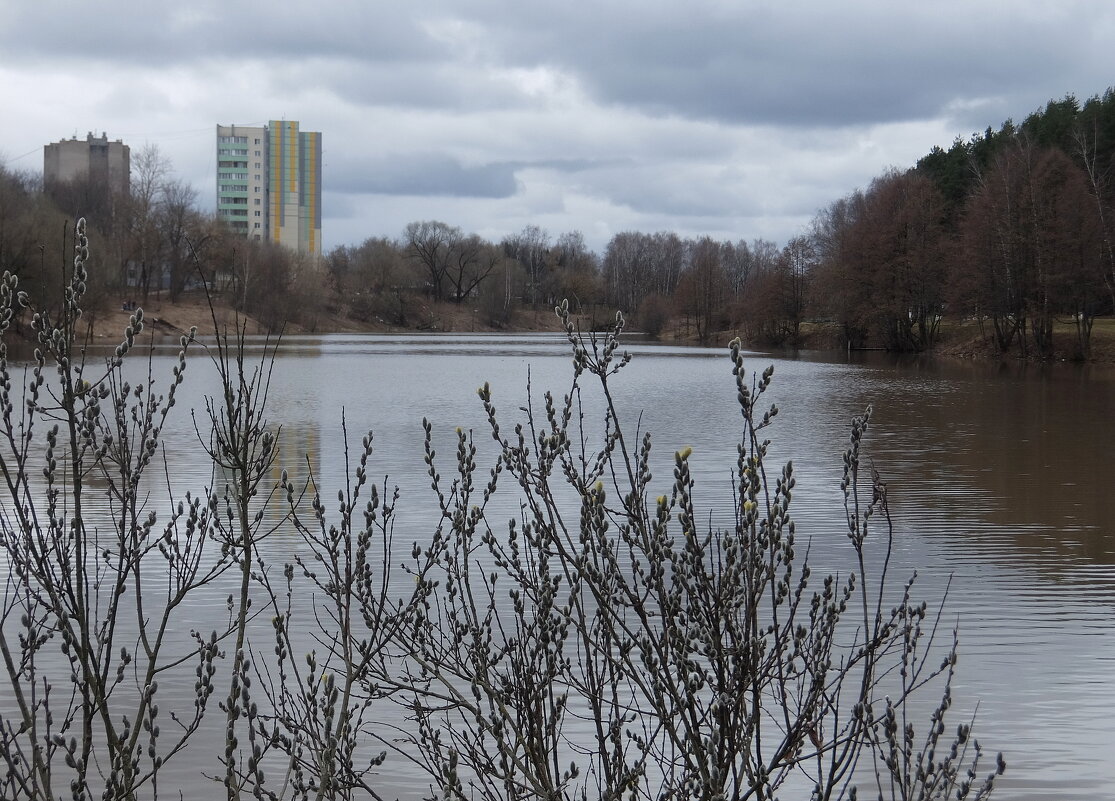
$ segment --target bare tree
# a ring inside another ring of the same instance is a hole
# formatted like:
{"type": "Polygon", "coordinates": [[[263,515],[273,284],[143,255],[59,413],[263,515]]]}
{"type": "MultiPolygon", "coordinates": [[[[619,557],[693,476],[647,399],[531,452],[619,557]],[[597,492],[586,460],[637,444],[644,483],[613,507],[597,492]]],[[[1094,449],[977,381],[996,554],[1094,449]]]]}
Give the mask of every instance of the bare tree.
{"type": "Polygon", "coordinates": [[[370,238],[357,246],[339,246],[329,253],[325,261],[335,290],[350,315],[360,320],[369,321],[378,318],[395,325],[404,325],[407,321],[405,295],[419,288],[413,278],[416,265],[408,260],[397,243],[386,238],[370,238]]]}
{"type": "Polygon", "coordinates": [[[863,213],[864,195],[858,191],[831,203],[814,218],[812,236],[818,250],[817,289],[817,310],[824,316],[831,317],[840,325],[845,346],[849,348],[863,347],[869,331],[870,289],[860,274],[861,266],[854,250],[856,222],[863,213]]]}
{"type": "Polygon", "coordinates": [[[679,280],[676,297],[679,310],[695,324],[698,340],[703,344],[708,343],[719,324],[725,317],[728,282],[721,261],[721,246],[710,238],[706,237],[690,243],[689,265],[679,280]]]}
{"type": "Polygon", "coordinates": [[[721,260],[724,267],[730,292],[733,298],[738,300],[741,296],[751,277],[754,267],[754,260],[750,248],[745,240],[740,239],[737,243],[724,242],[721,247],[721,260]]]}
{"type": "Polygon", "coordinates": [[[585,305],[600,301],[602,289],[598,269],[598,260],[596,254],[589,250],[580,231],[570,231],[562,234],[557,240],[553,249],[554,256],[553,279],[550,284],[556,292],[558,297],[569,298],[578,312],[583,311],[585,305]]]}
{"type": "Polygon", "coordinates": [[[1111,301],[1111,305],[1115,310],[1115,229],[1112,210],[1109,206],[1111,194],[1111,184],[1109,170],[1103,170],[1098,163],[1098,122],[1093,122],[1093,130],[1089,132],[1081,128],[1075,132],[1074,137],[1078,157],[1084,166],[1091,194],[1102,242],[1102,257],[1099,263],[1100,275],[1111,301]]]}
{"type": "MultiPolygon", "coordinates": [[[[3,797],[47,801],[66,793],[75,798],[135,799],[142,794],[158,797],[160,771],[198,730],[211,694],[219,637],[199,634],[179,642],[170,636],[188,599],[226,570],[229,561],[209,553],[217,509],[215,496],[185,497],[176,512],[161,520],[146,507],[151,493],[144,476],[153,465],[184,372],[192,335],[183,336],[178,361],[161,394],[151,374],[134,386],[123,376],[122,365],[144,325],[141,310],[132,316],[121,343],[105,365],[87,361],[76,326],[86,285],[89,249],[84,220],[77,222],[75,255],[64,302],[57,314],[36,307],[34,329],[39,347],[22,394],[1,357],[4,408],[18,402],[22,416],[0,422],[7,512],[0,526],[6,576],[0,635],[5,695],[12,703],[0,724],[0,753],[6,768],[0,787],[3,797]],[[159,686],[178,665],[196,665],[196,694],[186,708],[161,710],[159,686]],[[46,445],[46,468],[33,467],[29,455],[46,445]]],[[[7,329],[12,306],[32,303],[9,272],[0,285],[0,329],[7,329]]]]}
{"type": "Polygon", "coordinates": [[[169,284],[169,297],[171,301],[177,300],[185,290],[189,276],[194,271],[193,250],[203,248],[210,233],[204,229],[202,216],[196,207],[197,193],[194,187],[179,179],[165,181],[160,188],[157,209],[157,224],[164,242],[169,284]]]}
{"type": "Polygon", "coordinates": [[[505,238],[501,244],[507,256],[518,261],[523,267],[527,276],[527,300],[532,306],[536,306],[543,296],[545,275],[550,238],[548,232],[536,225],[526,225],[519,234],[505,238]]]}
{"type": "Polygon", "coordinates": [[[58,267],[66,263],[66,244],[72,244],[68,232],[70,224],[44,197],[34,176],[24,173],[10,171],[0,165],[0,269],[19,277],[23,290],[29,293],[40,307],[55,309],[65,278],[64,271],[58,267]]]}
{"type": "Polygon", "coordinates": [[[481,284],[493,271],[503,258],[501,252],[475,234],[458,239],[452,246],[446,272],[446,276],[453,291],[453,302],[460,304],[465,298],[470,297],[481,284]]]}
{"type": "Polygon", "coordinates": [[[127,261],[134,265],[137,274],[136,279],[145,303],[153,284],[157,290],[161,287],[164,251],[164,242],[158,218],[160,196],[171,169],[170,161],[154,143],[147,143],[131,158],[131,191],[126,212],[128,221],[126,228],[127,246],[127,261]]]}
{"type": "Polygon", "coordinates": [[[452,261],[454,249],[463,237],[460,229],[439,221],[410,222],[405,228],[403,236],[408,248],[408,255],[422,265],[427,275],[430,294],[437,300],[443,299],[446,277],[452,261]]]}

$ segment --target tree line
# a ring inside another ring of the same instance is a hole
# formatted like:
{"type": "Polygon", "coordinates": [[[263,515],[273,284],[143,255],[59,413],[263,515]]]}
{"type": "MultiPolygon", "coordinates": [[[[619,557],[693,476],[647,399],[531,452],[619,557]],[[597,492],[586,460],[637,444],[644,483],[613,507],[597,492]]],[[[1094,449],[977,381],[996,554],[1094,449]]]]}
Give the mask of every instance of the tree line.
{"type": "Polygon", "coordinates": [[[833,202],[816,216],[810,235],[817,252],[813,272],[815,309],[838,322],[846,341],[856,346],[870,340],[895,350],[924,350],[936,343],[942,319],[975,321],[1003,352],[1013,348],[1044,357],[1052,355],[1054,322],[1072,322],[1077,357],[1089,356],[1093,321],[1099,315],[1110,314],[1115,300],[1115,253],[1112,248],[1112,211],[1115,198],[1115,93],[1110,90],[1081,104],[1071,95],[1028,116],[1019,126],[1009,120],[1000,127],[955,140],[949,149],[935,148],[908,171],[889,170],[864,189],[833,202]]]}
{"type": "Polygon", "coordinates": [[[87,308],[163,295],[174,301],[203,279],[228,302],[273,330],[293,321],[313,331],[324,314],[405,327],[435,326],[427,300],[469,305],[488,326],[509,326],[517,309],[549,307],[567,297],[576,311],[623,310],[641,330],[657,335],[668,326],[703,343],[729,331],[757,344],[801,346],[806,323],[827,325],[847,347],[877,346],[900,351],[924,351],[938,343],[943,321],[972,322],[1000,349],[1051,356],[1055,322],[1070,323],[1077,357],[1089,357],[1093,322],[1115,308],[1115,93],[1111,90],[1082,104],[1070,95],[1014,123],[956,139],[948,149],[936,147],[909,169],[893,169],[819,210],[805,230],[781,246],[765,239],[719,241],[709,237],[684,238],[673,232],[619,231],[597,254],[578,230],[555,235],[533,224],[493,242],[441,220],[412,221],[397,237],[372,237],[359,244],[337,246],[318,261],[273,244],[234,236],[215,216],[199,210],[196,190],[173,175],[168,159],[150,145],[134,157],[131,190],[122,196],[82,181],[46,188],[37,177],[0,168],[0,269],[9,270],[41,301],[58,297],[66,220],[87,215],[99,263],[91,265],[87,308]]]}
{"type": "Polygon", "coordinates": [[[800,346],[805,323],[821,323],[836,331],[842,344],[851,348],[874,346],[896,351],[926,351],[938,343],[943,322],[974,324],[1000,350],[1051,357],[1055,323],[1067,324],[1074,333],[1072,351],[1078,359],[1090,356],[1092,328],[1096,317],[1115,311],[1115,92],[1109,91],[1082,104],[1070,95],[1030,115],[1018,126],[1011,121],[933,150],[908,169],[891,168],[867,185],[819,209],[807,229],[780,248],[767,241],[716,242],[710,239],[683,240],[672,234],[620,233],[610,240],[600,264],[604,301],[636,314],[636,321],[652,332],[671,314],[702,342],[721,331],[740,332],[755,343],[800,346]]]}
{"type": "MultiPolygon", "coordinates": [[[[1073,331],[1072,353],[1079,358],[1089,358],[1094,319],[1115,312],[1115,90],[1082,103],[1071,95],[1029,115],[1020,125],[1010,121],[930,151],[910,169],[890,168],[867,185],[821,208],[804,231],[781,246],[764,239],[719,241],[709,237],[683,238],[672,232],[619,232],[598,256],[586,250],[578,232],[553,239],[534,225],[492,247],[515,275],[503,303],[553,303],[561,298],[626,311],[642,330],[658,335],[670,321],[684,333],[704,343],[725,332],[740,333],[754,343],[798,346],[807,323],[825,325],[848,348],[874,346],[896,351],[926,351],[938,343],[944,322],[972,324],[1000,350],[1051,357],[1056,323],[1073,331]]],[[[475,240],[439,223],[415,223],[396,247],[400,264],[418,255],[436,295],[450,294],[459,303],[468,295],[460,273],[475,248],[475,240]],[[453,261],[454,243],[472,243],[453,261]]],[[[496,270],[491,260],[473,266],[477,286],[496,270]]]]}
{"type": "Polygon", "coordinates": [[[1115,302],[1115,90],[1080,103],[1072,94],[1031,114],[1018,126],[1012,120],[933,150],[908,169],[891,168],[867,185],[819,209],[807,229],[780,248],[767,241],[716,242],[710,239],[682,240],[672,234],[621,233],[611,239],[601,262],[604,301],[637,314],[636,319],[650,331],[668,314],[689,326],[700,342],[721,331],[738,331],[756,343],[800,345],[805,322],[828,324],[848,348],[875,346],[897,351],[925,351],[938,343],[943,322],[972,323],[1001,350],[1051,357],[1055,323],[1069,324],[1075,357],[1088,358],[1095,317],[1113,313],[1115,302]]]}
{"type": "MultiPolygon", "coordinates": [[[[336,246],[318,260],[271,243],[237,236],[214,214],[201,211],[196,190],[174,175],[169,160],[154,146],[146,146],[133,159],[130,191],[121,193],[83,179],[44,187],[40,176],[0,168],[0,268],[14,274],[38,304],[59,297],[69,221],[85,215],[95,256],[89,267],[87,315],[123,302],[147,303],[153,298],[175,301],[204,281],[213,293],[274,331],[293,321],[312,330],[325,314],[402,327],[435,326],[427,301],[467,304],[490,326],[507,326],[518,308],[550,308],[567,297],[577,311],[624,310],[649,332],[658,334],[672,317],[682,315],[691,331],[702,341],[752,313],[780,292],[765,284],[780,274],[784,255],[766,240],[718,242],[709,238],[683,239],[673,233],[616,233],[601,256],[589,248],[580,230],[554,234],[534,224],[494,242],[437,219],[410,222],[397,237],[371,237],[358,244],[336,246]],[[752,299],[758,287],[765,293],[763,302],[752,299]]],[[[758,330],[778,332],[782,323],[765,320],[758,330]]]]}

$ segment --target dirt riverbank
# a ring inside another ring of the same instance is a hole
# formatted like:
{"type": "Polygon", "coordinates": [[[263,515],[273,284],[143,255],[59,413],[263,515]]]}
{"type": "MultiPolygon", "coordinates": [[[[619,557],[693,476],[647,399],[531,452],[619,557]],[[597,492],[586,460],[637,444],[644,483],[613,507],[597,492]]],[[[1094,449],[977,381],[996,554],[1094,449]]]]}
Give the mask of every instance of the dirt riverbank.
{"type": "MultiPolygon", "coordinates": [[[[284,329],[284,334],[323,333],[396,333],[424,331],[435,332],[522,332],[559,330],[558,321],[550,308],[516,310],[505,326],[493,325],[475,309],[446,302],[423,301],[408,310],[408,327],[395,326],[381,320],[362,321],[326,312],[317,313],[310,323],[290,323],[284,329]]],[[[203,294],[185,294],[173,303],[163,297],[151,298],[143,305],[148,334],[177,336],[196,326],[201,335],[214,333],[214,320],[218,328],[226,330],[241,324],[249,334],[266,334],[269,328],[259,320],[239,313],[218,298],[211,309],[203,294]]],[[[990,336],[973,322],[946,326],[932,355],[945,358],[975,361],[1000,361],[1035,360],[1031,349],[1025,355],[1017,345],[1008,353],[1000,353],[990,336]]],[[[132,313],[119,307],[86,316],[94,341],[109,343],[121,337],[132,313]]],[[[1092,333],[1089,362],[1115,364],[1115,317],[1096,320],[1092,333]]],[[[1049,361],[1063,362],[1080,361],[1074,326],[1066,323],[1057,325],[1054,332],[1054,355],[1049,361]]],[[[832,326],[806,324],[803,328],[806,349],[840,349],[839,332],[832,326]]],[[[694,338],[679,321],[661,334],[663,342],[686,342],[694,338]]],[[[587,330],[607,323],[612,317],[601,311],[581,317],[581,327],[587,330]]],[[[724,345],[735,336],[735,332],[725,331],[717,334],[714,342],[724,345]]]]}

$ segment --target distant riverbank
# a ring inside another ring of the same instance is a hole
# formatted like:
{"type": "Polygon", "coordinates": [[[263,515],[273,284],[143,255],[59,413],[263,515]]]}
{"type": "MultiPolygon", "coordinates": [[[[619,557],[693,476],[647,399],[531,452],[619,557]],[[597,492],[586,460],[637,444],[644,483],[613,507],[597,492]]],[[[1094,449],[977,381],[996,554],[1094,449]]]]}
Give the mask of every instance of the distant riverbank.
{"type": "MultiPolygon", "coordinates": [[[[282,328],[286,334],[322,333],[386,333],[416,331],[446,332],[547,331],[558,330],[558,323],[552,309],[541,307],[537,310],[515,310],[506,326],[491,325],[476,309],[451,303],[421,301],[408,312],[409,326],[394,325],[379,319],[365,321],[324,311],[317,313],[311,321],[302,323],[289,323],[282,328]]],[[[213,334],[215,317],[218,328],[225,329],[238,324],[244,326],[248,334],[267,334],[270,328],[257,318],[237,311],[221,298],[214,298],[212,309],[202,293],[187,293],[174,303],[162,297],[150,297],[147,302],[136,304],[144,309],[145,326],[157,334],[176,335],[187,332],[194,325],[201,334],[213,334]]],[[[133,313],[120,307],[86,315],[86,322],[92,324],[92,334],[95,340],[110,340],[120,336],[133,313]]]]}
{"type": "MultiPolygon", "coordinates": [[[[552,309],[540,305],[538,309],[515,309],[505,326],[494,326],[477,310],[466,305],[422,300],[415,304],[408,316],[409,326],[399,326],[377,319],[365,321],[322,311],[308,324],[289,323],[283,330],[288,334],[321,333],[470,332],[523,332],[560,330],[552,309]]],[[[202,293],[189,293],[172,303],[164,297],[151,297],[143,306],[148,334],[177,336],[195,326],[203,334],[213,333],[215,315],[218,327],[228,328],[240,322],[249,334],[267,334],[269,328],[256,318],[238,312],[220,298],[215,299],[212,312],[202,293]]],[[[982,333],[977,323],[968,322],[961,324],[946,324],[932,356],[975,361],[1014,361],[1033,358],[1032,352],[1024,356],[1016,345],[1011,353],[999,353],[987,330],[982,333]]],[[[85,321],[91,328],[93,340],[107,343],[121,336],[132,312],[117,307],[86,315],[85,321]]],[[[1090,363],[1115,363],[1115,317],[1096,320],[1092,333],[1090,363]]],[[[840,329],[835,324],[807,323],[803,327],[803,348],[811,350],[841,350],[840,329]]],[[[1054,361],[1077,361],[1076,334],[1072,323],[1065,322],[1054,328],[1054,361]]],[[[684,325],[684,320],[676,320],[663,331],[660,339],[665,342],[697,342],[693,331],[684,325]]],[[[579,318],[582,329],[606,326],[612,319],[612,312],[601,309],[587,310],[579,318]]],[[[710,344],[724,345],[740,332],[718,331],[710,344]]],[[[765,349],[762,342],[750,342],[743,336],[746,345],[761,350],[765,349]]]]}

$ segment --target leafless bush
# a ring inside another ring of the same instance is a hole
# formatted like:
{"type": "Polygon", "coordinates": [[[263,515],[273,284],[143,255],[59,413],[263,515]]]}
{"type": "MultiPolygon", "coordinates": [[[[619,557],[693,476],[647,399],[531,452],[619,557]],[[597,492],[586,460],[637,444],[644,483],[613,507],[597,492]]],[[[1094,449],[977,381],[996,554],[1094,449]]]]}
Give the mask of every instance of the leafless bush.
{"type": "Polygon", "coordinates": [[[426,437],[431,479],[443,516],[432,542],[416,556],[422,610],[409,633],[407,686],[419,732],[412,742],[445,797],[522,798],[769,798],[794,785],[816,798],[854,798],[859,766],[875,762],[878,791],[891,798],[982,798],[989,794],[1002,763],[977,781],[980,746],[970,743],[967,725],[942,740],[956,650],[931,648],[939,620],[911,598],[912,578],[893,601],[887,574],[892,532],[885,487],[876,475],[867,481],[870,501],[861,498],[861,446],[870,413],[854,421],[844,472],[847,533],[856,571],[815,581],[800,546],[790,510],[795,480],[792,464],[769,476],[763,435],[779,410],[759,407],[773,371],[749,378],[737,341],[730,348],[744,430],[736,466],[735,526],[723,531],[708,527],[693,500],[688,448],[677,453],[669,494],[652,496],[651,436],[632,441],[615,407],[611,384],[629,357],[618,350],[622,321],[601,338],[579,336],[564,305],[559,311],[573,350],[574,377],[563,399],[547,394],[507,433],[486,384],[479,392],[501,454],[484,487],[476,484],[475,448],[466,432],[458,432],[456,476],[446,488],[426,437]],[[915,692],[937,679],[943,683],[943,698],[918,753],[913,726],[896,726],[915,692]],[[502,477],[517,484],[523,517],[497,532],[484,510],[502,477]],[[605,409],[602,437],[591,447],[582,402],[585,379],[598,385],[605,409]],[[872,575],[867,547],[882,549],[881,571],[872,575]],[[571,719],[587,722],[588,742],[571,733],[571,719]]]}
{"type": "MultiPolygon", "coordinates": [[[[377,772],[393,762],[423,772],[441,798],[772,798],[780,791],[850,799],[866,779],[886,799],[986,798],[1003,762],[979,775],[981,754],[966,723],[946,735],[956,645],[933,647],[942,614],[913,599],[913,579],[896,589],[887,582],[892,530],[884,482],[860,468],[869,414],[854,421],[842,480],[852,573],[813,579],[790,511],[796,478],[791,464],[768,474],[766,433],[779,410],[761,407],[772,373],[749,377],[737,342],[729,350],[744,430],[735,466],[734,525],[713,529],[693,497],[688,448],[677,452],[668,492],[652,493],[651,437],[634,439],[615,406],[612,384],[629,357],[618,349],[623,319],[601,337],[579,335],[564,305],[558,310],[574,356],[570,391],[531,402],[510,431],[486,384],[479,392],[499,458],[483,472],[471,432],[458,430],[452,477],[441,476],[430,422],[425,445],[431,488],[439,510],[429,540],[412,545],[406,590],[393,581],[395,491],[368,481],[372,434],[351,454],[344,422],[346,479],[332,510],[317,477],[272,479],[280,433],[266,418],[275,343],[251,357],[242,328],[223,332],[207,348],[220,388],[193,420],[214,467],[213,487],[160,508],[152,499],[161,442],[195,339],[188,335],[161,396],[149,367],[143,384],[128,383],[123,368],[144,325],[138,310],[114,354],[100,365],[86,358],[78,336],[88,246],[82,221],[60,314],[34,313],[37,348],[29,369],[12,368],[0,343],[0,462],[6,482],[0,524],[6,581],[0,614],[2,798],[153,799],[178,790],[159,785],[164,767],[185,749],[228,798],[378,799],[377,772]],[[202,590],[219,580],[231,586],[224,622],[184,638],[181,619],[202,590]],[[297,532],[303,548],[272,565],[266,540],[277,530],[297,532]],[[911,722],[915,693],[935,688],[941,695],[921,736],[911,722]],[[192,672],[194,692],[176,709],[165,708],[159,682],[177,681],[192,672]],[[514,493],[522,514],[503,526],[489,510],[496,493],[514,493]],[[217,688],[223,739],[197,738],[217,688]]],[[[0,329],[31,302],[8,274],[0,283],[0,329]]]]}

